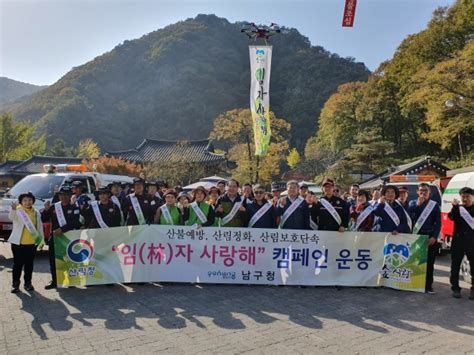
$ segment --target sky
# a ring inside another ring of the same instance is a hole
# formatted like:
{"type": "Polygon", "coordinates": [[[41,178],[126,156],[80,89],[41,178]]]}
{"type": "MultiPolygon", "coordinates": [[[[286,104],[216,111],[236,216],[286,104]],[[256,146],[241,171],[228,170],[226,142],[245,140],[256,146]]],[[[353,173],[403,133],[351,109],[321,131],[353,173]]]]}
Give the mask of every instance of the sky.
{"type": "Polygon", "coordinates": [[[51,85],[74,67],[83,64],[108,51],[124,41],[133,39],[181,20],[194,17],[198,14],[215,14],[232,22],[245,21],[269,24],[273,22],[283,26],[296,28],[302,34],[308,37],[313,45],[319,45],[343,57],[354,57],[357,61],[364,62],[370,70],[376,69],[380,63],[392,57],[396,49],[404,38],[425,28],[433,12],[437,7],[451,5],[455,0],[358,0],[354,28],[343,28],[341,24],[345,0],[262,0],[258,1],[238,0],[218,0],[210,1],[198,0],[176,1],[146,0],[0,0],[0,76],[38,85],[51,85]]]}

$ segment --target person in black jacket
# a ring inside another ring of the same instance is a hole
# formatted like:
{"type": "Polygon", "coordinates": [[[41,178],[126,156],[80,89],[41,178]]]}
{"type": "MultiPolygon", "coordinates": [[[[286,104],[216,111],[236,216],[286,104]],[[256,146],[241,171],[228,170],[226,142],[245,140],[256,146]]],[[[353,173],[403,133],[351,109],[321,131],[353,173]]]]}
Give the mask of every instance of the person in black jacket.
{"type": "Polygon", "coordinates": [[[94,201],[90,203],[87,209],[88,221],[88,228],[91,229],[113,227],[119,227],[121,224],[121,218],[122,220],[121,212],[117,205],[112,202],[111,197],[111,191],[107,188],[99,188],[95,193],[97,201],[94,201]],[[96,213],[100,213],[100,216],[97,216],[96,213]],[[95,207],[97,210],[95,211],[95,207]]]}
{"type": "Polygon", "coordinates": [[[55,251],[54,242],[55,238],[60,238],[65,233],[71,230],[76,230],[81,228],[80,215],[80,208],[75,204],[71,203],[72,189],[68,186],[63,186],[57,193],[59,201],[52,205],[48,200],[45,204],[41,216],[43,223],[51,223],[52,226],[50,239],[48,240],[50,269],[52,280],[49,284],[45,286],[45,289],[52,289],[57,287],[55,260],[55,251]]]}
{"type": "Polygon", "coordinates": [[[426,292],[431,294],[435,293],[432,287],[433,282],[434,266],[435,261],[439,248],[437,240],[441,229],[441,211],[438,203],[430,198],[430,186],[426,183],[420,183],[417,189],[418,199],[409,202],[408,209],[413,226],[413,234],[425,235],[428,236],[428,253],[426,279],[426,292]],[[427,214],[426,218],[424,218],[423,213],[427,214]]]}
{"type": "Polygon", "coordinates": [[[335,231],[344,232],[348,226],[350,213],[348,204],[341,198],[334,195],[334,181],[330,179],[325,179],[322,184],[323,195],[319,201],[314,205],[311,212],[313,221],[318,225],[318,230],[335,231]],[[333,210],[337,213],[337,216],[332,214],[329,206],[332,206],[333,210]]]}
{"type": "Polygon", "coordinates": [[[281,216],[280,225],[279,227],[283,229],[293,229],[310,230],[310,211],[307,203],[303,197],[299,196],[299,184],[293,180],[287,183],[288,196],[280,198],[279,202],[276,208],[276,212],[277,216],[281,216]],[[298,207],[290,207],[295,204],[298,207]]]}
{"type": "Polygon", "coordinates": [[[133,225],[148,224],[152,223],[154,219],[154,215],[152,213],[153,209],[148,195],[145,190],[145,180],[141,178],[136,178],[133,180],[134,186],[134,193],[128,195],[124,200],[122,208],[123,216],[127,226],[133,225]],[[139,211],[141,211],[141,216],[137,216],[137,213],[133,205],[133,199],[137,199],[139,207],[139,211]]]}
{"type": "Polygon", "coordinates": [[[462,202],[462,206],[455,198],[452,209],[448,216],[454,223],[454,233],[451,248],[451,271],[450,282],[454,298],[461,298],[461,289],[459,285],[459,278],[460,268],[464,255],[466,255],[470,265],[471,283],[471,287],[469,299],[474,301],[474,189],[467,187],[463,187],[459,192],[462,202]]]}
{"type": "Polygon", "coordinates": [[[246,209],[249,221],[248,227],[253,228],[276,228],[276,214],[275,209],[271,201],[267,201],[264,197],[265,195],[265,191],[261,185],[255,185],[253,188],[253,192],[254,200],[250,203],[248,203],[246,209]],[[257,212],[261,210],[266,212],[257,212]]]}

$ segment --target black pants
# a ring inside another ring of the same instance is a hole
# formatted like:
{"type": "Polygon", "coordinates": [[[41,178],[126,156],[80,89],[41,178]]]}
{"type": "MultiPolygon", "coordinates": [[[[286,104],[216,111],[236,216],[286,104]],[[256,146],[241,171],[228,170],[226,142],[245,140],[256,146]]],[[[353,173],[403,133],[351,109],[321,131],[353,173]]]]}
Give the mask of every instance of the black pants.
{"type": "Polygon", "coordinates": [[[55,255],[54,242],[54,237],[52,234],[48,241],[49,252],[49,258],[50,270],[53,284],[56,285],[57,281],[56,276],[55,255]]]}
{"type": "Polygon", "coordinates": [[[17,287],[20,283],[20,278],[23,269],[24,272],[24,280],[25,284],[31,284],[33,269],[34,260],[36,253],[36,245],[18,245],[12,244],[13,262],[13,285],[17,287]]]}
{"type": "Polygon", "coordinates": [[[471,289],[474,289],[474,236],[466,234],[455,235],[452,240],[451,251],[451,270],[450,281],[452,290],[460,290],[459,281],[460,267],[465,254],[468,259],[470,265],[471,281],[471,289]]]}
{"type": "Polygon", "coordinates": [[[431,246],[428,247],[427,269],[426,276],[426,284],[425,288],[428,289],[432,288],[433,281],[434,269],[435,259],[437,255],[439,250],[439,245],[437,241],[436,243],[431,246]]]}

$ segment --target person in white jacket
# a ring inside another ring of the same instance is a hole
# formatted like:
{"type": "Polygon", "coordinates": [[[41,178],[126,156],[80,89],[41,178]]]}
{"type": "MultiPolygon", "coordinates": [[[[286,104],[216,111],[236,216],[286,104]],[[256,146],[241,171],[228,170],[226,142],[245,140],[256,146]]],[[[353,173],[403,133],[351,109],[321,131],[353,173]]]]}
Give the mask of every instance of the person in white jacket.
{"type": "Polygon", "coordinates": [[[19,204],[13,202],[11,206],[11,210],[9,214],[10,219],[13,223],[13,227],[11,235],[8,241],[11,243],[13,256],[13,271],[12,293],[17,293],[19,290],[21,273],[24,272],[24,289],[28,291],[35,291],[32,282],[32,277],[34,260],[37,248],[42,246],[44,243],[43,229],[40,212],[33,208],[35,197],[31,192],[20,194],[18,198],[19,204]]]}

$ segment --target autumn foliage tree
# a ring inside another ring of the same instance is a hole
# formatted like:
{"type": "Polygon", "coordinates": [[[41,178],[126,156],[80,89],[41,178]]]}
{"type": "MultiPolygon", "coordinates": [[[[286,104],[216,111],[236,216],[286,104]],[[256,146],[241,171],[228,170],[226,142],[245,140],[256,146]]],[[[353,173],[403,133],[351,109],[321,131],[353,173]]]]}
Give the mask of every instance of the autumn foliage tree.
{"type": "Polygon", "coordinates": [[[255,149],[254,144],[252,118],[250,109],[235,109],[226,112],[217,117],[214,123],[214,127],[210,135],[210,138],[223,144],[226,148],[229,160],[236,162],[237,166],[232,172],[232,176],[238,180],[246,182],[251,182],[268,183],[280,173],[280,166],[286,159],[286,153],[289,147],[288,142],[291,125],[283,119],[277,118],[273,112],[270,113],[271,130],[272,134],[267,155],[260,157],[254,155],[255,149]]]}
{"type": "Polygon", "coordinates": [[[140,176],[144,168],[140,165],[123,160],[119,158],[103,156],[96,159],[89,159],[82,161],[87,167],[89,171],[95,171],[106,174],[122,175],[133,176],[140,176]]]}
{"type": "Polygon", "coordinates": [[[407,37],[401,44],[392,59],[382,63],[366,82],[353,82],[340,85],[337,90],[326,102],[318,119],[319,129],[315,136],[309,139],[305,148],[305,161],[316,161],[331,168],[360,171],[380,173],[398,161],[406,161],[422,155],[436,156],[448,166],[472,165],[474,138],[474,44],[472,38],[474,31],[474,1],[458,0],[451,7],[437,8],[427,28],[419,33],[407,37]],[[445,106],[446,100],[452,100],[456,103],[450,107],[445,106]]]}

